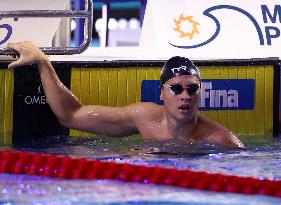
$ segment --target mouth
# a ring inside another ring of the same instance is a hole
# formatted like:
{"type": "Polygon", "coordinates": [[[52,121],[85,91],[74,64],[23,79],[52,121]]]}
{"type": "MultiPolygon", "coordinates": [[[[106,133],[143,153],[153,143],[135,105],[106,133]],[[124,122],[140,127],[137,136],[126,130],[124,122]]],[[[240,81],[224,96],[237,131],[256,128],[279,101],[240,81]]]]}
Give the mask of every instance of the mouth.
{"type": "Polygon", "coordinates": [[[180,106],[177,108],[181,111],[186,111],[190,110],[191,106],[187,104],[185,104],[180,106]]]}

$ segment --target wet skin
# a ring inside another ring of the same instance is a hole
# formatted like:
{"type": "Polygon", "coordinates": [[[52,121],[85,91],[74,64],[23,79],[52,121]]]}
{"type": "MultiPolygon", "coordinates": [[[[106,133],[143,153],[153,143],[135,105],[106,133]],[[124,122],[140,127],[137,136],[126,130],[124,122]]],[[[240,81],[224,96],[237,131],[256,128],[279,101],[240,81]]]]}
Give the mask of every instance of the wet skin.
{"type": "MultiPolygon", "coordinates": [[[[205,142],[219,144],[234,147],[244,147],[243,143],[233,134],[228,130],[214,121],[207,118],[200,114],[198,110],[200,99],[200,89],[193,95],[189,95],[186,89],[180,94],[176,95],[167,87],[162,88],[160,97],[164,102],[164,106],[151,103],[147,103],[141,102],[122,107],[113,107],[94,105],[82,105],[76,97],[62,84],[48,58],[43,52],[30,42],[20,42],[22,43],[8,44],[7,48],[12,49],[19,52],[20,56],[17,60],[9,64],[8,68],[11,69],[29,64],[37,64],[41,80],[49,105],[61,124],[66,127],[83,131],[112,136],[126,136],[139,133],[144,139],[151,140],[163,140],[174,139],[183,142],[205,142]]],[[[169,79],[166,84],[170,85],[175,84],[180,84],[185,88],[189,87],[192,84],[200,84],[199,79],[194,76],[184,75],[169,79]]]]}

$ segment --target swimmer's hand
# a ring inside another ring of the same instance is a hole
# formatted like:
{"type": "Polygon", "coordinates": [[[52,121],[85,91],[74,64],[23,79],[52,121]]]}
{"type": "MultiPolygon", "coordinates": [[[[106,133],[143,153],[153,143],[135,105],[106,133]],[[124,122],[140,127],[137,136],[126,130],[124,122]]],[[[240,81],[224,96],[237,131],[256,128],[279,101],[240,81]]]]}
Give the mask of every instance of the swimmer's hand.
{"type": "Polygon", "coordinates": [[[15,43],[8,43],[7,47],[5,48],[10,49],[11,49],[19,53],[19,58],[17,58],[17,60],[13,62],[8,65],[8,69],[12,69],[16,67],[31,64],[37,64],[47,59],[47,56],[35,45],[31,42],[27,41],[23,42],[15,43]]]}

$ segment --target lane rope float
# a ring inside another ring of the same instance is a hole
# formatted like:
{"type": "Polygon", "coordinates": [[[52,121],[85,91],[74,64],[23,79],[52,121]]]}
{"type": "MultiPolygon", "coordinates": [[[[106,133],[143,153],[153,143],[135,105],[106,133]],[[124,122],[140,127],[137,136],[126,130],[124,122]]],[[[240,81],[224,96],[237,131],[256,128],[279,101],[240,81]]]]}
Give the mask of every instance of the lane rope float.
{"type": "Polygon", "coordinates": [[[73,158],[66,156],[44,154],[6,150],[0,152],[0,173],[24,174],[72,179],[108,179],[149,184],[164,185],[174,186],[184,188],[220,192],[238,193],[251,195],[252,194],[262,194],[277,197],[281,197],[281,181],[277,181],[266,179],[261,180],[251,177],[242,177],[187,170],[180,170],[173,168],[165,168],[157,166],[148,166],[134,165],[126,163],[107,162],[95,160],[90,160],[83,158],[73,158]]]}

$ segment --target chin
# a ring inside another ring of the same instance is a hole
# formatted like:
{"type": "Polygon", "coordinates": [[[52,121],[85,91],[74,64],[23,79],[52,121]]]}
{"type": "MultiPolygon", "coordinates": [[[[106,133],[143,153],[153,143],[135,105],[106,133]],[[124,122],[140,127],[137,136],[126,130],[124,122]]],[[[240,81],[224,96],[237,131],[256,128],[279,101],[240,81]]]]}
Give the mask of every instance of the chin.
{"type": "Polygon", "coordinates": [[[177,120],[181,122],[187,122],[193,119],[194,117],[194,116],[190,114],[191,115],[182,115],[177,117],[177,120]]]}
{"type": "Polygon", "coordinates": [[[197,116],[197,112],[195,113],[191,111],[187,113],[186,111],[183,115],[183,113],[180,113],[179,119],[183,121],[189,121],[193,119],[197,116]]]}

